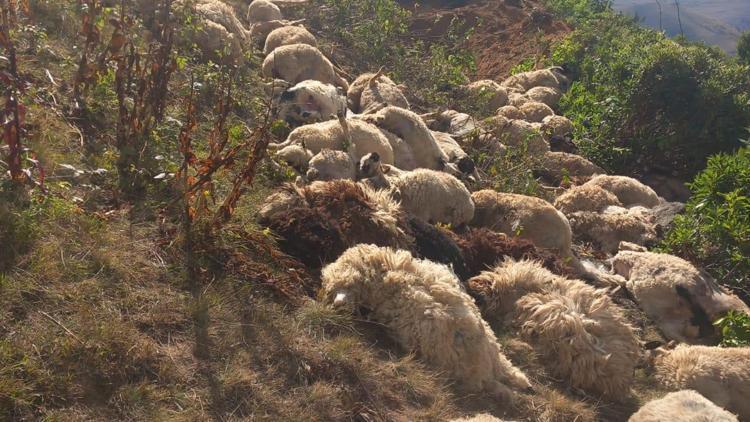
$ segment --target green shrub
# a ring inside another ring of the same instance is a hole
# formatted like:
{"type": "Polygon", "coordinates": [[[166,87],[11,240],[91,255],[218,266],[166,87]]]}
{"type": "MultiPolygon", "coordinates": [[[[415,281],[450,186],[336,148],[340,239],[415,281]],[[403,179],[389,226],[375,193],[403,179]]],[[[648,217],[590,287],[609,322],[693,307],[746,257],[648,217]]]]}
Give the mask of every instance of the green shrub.
{"type": "Polygon", "coordinates": [[[738,41],[737,48],[737,52],[740,62],[750,65],[750,30],[743,33],[738,41]]]}
{"type": "Polygon", "coordinates": [[[750,121],[750,74],[746,68],[714,48],[666,38],[663,34],[640,26],[635,20],[615,13],[602,2],[583,0],[547,0],[548,4],[568,18],[577,28],[568,37],[554,46],[550,61],[555,64],[568,66],[576,83],[561,101],[560,111],[574,122],[576,136],[585,154],[608,170],[619,173],[627,173],[642,166],[642,161],[674,171],[680,176],[690,178],[703,168],[707,157],[720,152],[731,152],[740,146],[737,140],[750,121]],[[584,2],[592,6],[584,11],[577,11],[584,2]]]}
{"type": "Polygon", "coordinates": [[[716,321],[714,325],[720,328],[722,336],[721,346],[726,347],[746,347],[750,346],[750,317],[746,313],[735,311],[730,311],[726,316],[716,321]]]}
{"type": "Polygon", "coordinates": [[[690,185],[693,195],[687,205],[685,214],[676,218],[674,227],[668,235],[663,245],[665,250],[699,263],[724,284],[746,290],[750,287],[750,147],[745,147],[733,155],[721,154],[710,158],[706,169],[695,178],[694,182],[690,185]]]}

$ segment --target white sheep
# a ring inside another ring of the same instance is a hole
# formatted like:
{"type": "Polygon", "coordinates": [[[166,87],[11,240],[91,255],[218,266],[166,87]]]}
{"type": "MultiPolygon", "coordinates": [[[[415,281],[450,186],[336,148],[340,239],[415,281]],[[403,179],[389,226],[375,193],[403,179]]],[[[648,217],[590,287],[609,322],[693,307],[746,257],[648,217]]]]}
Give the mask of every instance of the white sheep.
{"type": "Polygon", "coordinates": [[[510,92],[509,97],[508,104],[516,107],[520,109],[526,103],[531,101],[530,99],[521,93],[515,92],[510,92]]]}
{"type": "Polygon", "coordinates": [[[369,114],[374,113],[383,108],[389,106],[394,106],[406,109],[409,109],[410,105],[399,86],[389,78],[383,74],[383,69],[376,73],[368,73],[361,75],[352,83],[347,94],[347,100],[350,108],[354,113],[369,114]]]}
{"type": "Polygon", "coordinates": [[[377,127],[358,119],[346,119],[343,126],[341,120],[333,120],[302,126],[294,129],[283,143],[275,146],[277,148],[283,148],[290,145],[300,145],[317,155],[322,149],[340,150],[347,150],[355,162],[365,155],[372,152],[378,153],[382,162],[386,164],[394,164],[394,152],[389,142],[377,127]],[[348,146],[347,142],[352,142],[348,146]]]}
{"type": "Polygon", "coordinates": [[[658,196],[651,188],[632,178],[624,176],[599,175],[585,184],[588,185],[598,186],[616,195],[623,205],[626,207],[641,205],[648,207],[653,207],[657,205],[661,202],[658,196]]]}
{"type": "Polygon", "coordinates": [[[388,130],[382,128],[378,128],[388,141],[393,150],[394,156],[394,161],[393,165],[399,169],[409,171],[417,168],[417,162],[411,147],[402,139],[388,130]]]}
{"type": "Polygon", "coordinates": [[[519,73],[508,78],[500,84],[505,87],[515,89],[521,92],[526,92],[535,87],[540,86],[558,89],[562,91],[566,91],[569,84],[569,79],[563,73],[562,67],[551,67],[550,68],[519,73]]]}
{"type": "Polygon", "coordinates": [[[524,95],[532,101],[545,104],[550,107],[553,107],[558,104],[562,96],[562,93],[559,89],[542,86],[538,86],[532,88],[527,91],[524,95]]]}
{"type": "Polygon", "coordinates": [[[356,166],[350,155],[347,152],[324,149],[309,160],[306,176],[308,181],[325,181],[341,179],[356,180],[356,166]]]}
{"type": "Polygon", "coordinates": [[[549,152],[549,145],[539,131],[534,128],[532,124],[522,120],[508,120],[501,116],[496,116],[485,121],[485,129],[492,132],[501,143],[509,147],[520,149],[526,149],[531,155],[542,155],[549,152]]]}
{"type": "Polygon", "coordinates": [[[221,1],[215,0],[201,0],[195,3],[195,13],[199,16],[203,18],[219,24],[225,27],[230,33],[235,35],[243,44],[250,40],[250,35],[248,31],[236,16],[233,8],[229,5],[221,1]]]}
{"type": "Polygon", "coordinates": [[[236,16],[232,7],[218,0],[200,0],[194,3],[182,0],[175,3],[175,7],[182,7],[191,6],[191,14],[197,17],[199,25],[193,37],[194,41],[204,54],[214,59],[228,59],[232,61],[241,60],[246,46],[250,38],[250,33],[242,24],[236,16]]]}
{"type": "Polygon", "coordinates": [[[627,422],[666,422],[673,421],[696,422],[739,422],[736,416],[717,406],[694,390],[683,390],[676,392],[670,393],[659,399],[653,400],[643,406],[629,418],[627,422]]]}
{"type": "Polygon", "coordinates": [[[623,206],[614,194],[597,186],[591,185],[574,186],[567,190],[555,200],[554,206],[566,215],[572,214],[573,212],[582,211],[601,212],[609,206],[623,206]]]}
{"type": "Polygon", "coordinates": [[[509,120],[525,120],[526,118],[525,114],[517,107],[512,105],[508,105],[501,107],[497,110],[496,115],[504,117],[509,120]]]}
{"type": "Polygon", "coordinates": [[[544,199],[509,193],[499,193],[492,190],[483,190],[471,194],[475,207],[474,219],[469,224],[475,227],[484,227],[513,236],[517,236],[530,240],[538,247],[557,250],[561,255],[567,257],[571,255],[572,232],[567,218],[544,199]]]}
{"type": "Polygon", "coordinates": [[[476,414],[476,415],[459,418],[455,419],[451,419],[450,422],[506,422],[506,421],[498,418],[489,414],[476,414]]]}
{"type": "Polygon", "coordinates": [[[495,110],[508,104],[508,90],[496,82],[491,80],[478,80],[467,85],[466,88],[470,94],[479,99],[482,103],[486,103],[487,108],[490,110],[495,110]]]}
{"type": "Polygon", "coordinates": [[[266,38],[264,48],[263,50],[264,54],[268,54],[277,48],[284,45],[299,44],[306,44],[317,48],[317,41],[314,35],[309,32],[304,26],[283,26],[270,32],[266,38]]]}
{"type": "Polygon", "coordinates": [[[572,122],[567,118],[563,116],[553,115],[548,115],[542,121],[542,132],[549,137],[554,136],[566,136],[572,133],[574,129],[572,122]]]}
{"type": "MultiPolygon", "coordinates": [[[[420,116],[408,110],[398,107],[390,106],[382,109],[374,114],[362,116],[363,120],[370,122],[381,128],[385,129],[402,139],[411,149],[418,167],[436,170],[444,170],[448,162],[448,158],[438,144],[435,138],[420,116]]],[[[391,164],[384,160],[382,161],[387,164],[391,164]]]]}
{"type": "Polygon", "coordinates": [[[275,156],[303,175],[308,170],[308,164],[313,155],[311,152],[300,145],[288,145],[278,150],[275,154],[275,156]]]}
{"type": "Polygon", "coordinates": [[[427,222],[450,224],[455,227],[468,223],[474,216],[474,205],[470,193],[463,183],[453,176],[447,173],[426,169],[418,169],[408,172],[404,172],[388,179],[393,196],[399,199],[403,210],[427,222]]]}
{"type": "Polygon", "coordinates": [[[294,127],[305,124],[335,119],[346,115],[346,100],[340,88],[315,80],[305,80],[287,89],[279,96],[278,105],[278,117],[294,127]]]}
{"type": "Polygon", "coordinates": [[[265,44],[265,42],[269,34],[274,30],[282,27],[293,26],[301,24],[305,19],[293,21],[281,20],[264,21],[252,23],[249,26],[249,33],[255,45],[262,50],[265,44]]]}
{"type": "Polygon", "coordinates": [[[317,48],[306,44],[293,44],[278,47],[267,55],[262,65],[262,72],[264,76],[282,79],[294,84],[307,80],[314,80],[348,89],[348,83],[336,73],[332,64],[317,48]]]}
{"type": "Polygon", "coordinates": [[[750,312],[747,306],[737,297],[725,291],[707,274],[699,270],[690,263],[672,255],[647,252],[621,251],[612,260],[612,265],[615,272],[626,279],[626,287],[646,314],[659,326],[666,337],[677,341],[692,343],[704,341],[713,337],[716,333],[712,323],[731,310],[750,312]]]}
{"type": "Polygon", "coordinates": [[[251,23],[255,23],[273,21],[279,21],[283,19],[283,17],[279,7],[270,1],[266,0],[253,0],[248,7],[247,16],[247,21],[251,23]]]}
{"type": "Polygon", "coordinates": [[[541,169],[544,175],[556,183],[560,183],[565,177],[569,177],[578,179],[604,173],[603,169],[581,156],[563,152],[546,152],[541,163],[541,169]]]}
{"type": "Polygon", "coordinates": [[[673,389],[693,389],[720,407],[737,414],[742,421],[750,420],[750,348],[724,348],[716,347],[679,345],[672,351],[662,352],[654,358],[655,377],[661,385],[673,389]]]}
{"type": "Polygon", "coordinates": [[[613,399],[619,399],[628,394],[639,358],[639,342],[632,327],[628,323],[623,313],[611,300],[605,290],[598,290],[579,280],[567,279],[554,274],[535,261],[515,261],[508,259],[492,270],[484,272],[468,281],[470,291],[479,296],[483,314],[489,318],[514,326],[525,341],[529,341],[541,356],[553,374],[568,381],[572,386],[613,399]]]}
{"type": "Polygon", "coordinates": [[[513,396],[511,388],[529,390],[531,386],[526,376],[505,357],[495,335],[482,317],[474,302],[461,288],[457,277],[446,267],[429,261],[416,259],[407,251],[366,245],[359,245],[347,250],[339,259],[322,270],[322,291],[326,302],[351,312],[360,307],[368,309],[370,318],[387,327],[398,344],[408,351],[415,351],[425,362],[453,378],[467,391],[488,393],[506,400],[513,396]]]}
{"type": "Polygon", "coordinates": [[[474,175],[476,170],[474,162],[463,149],[456,140],[446,133],[432,131],[433,134],[439,146],[447,156],[449,162],[455,164],[460,172],[467,175],[474,175]]]}
{"type": "Polygon", "coordinates": [[[434,117],[434,120],[429,122],[428,126],[433,130],[447,133],[451,136],[458,138],[462,138],[473,133],[477,127],[475,119],[468,114],[458,112],[454,110],[446,110],[436,115],[432,114],[424,115],[431,118],[434,117]]]}
{"type": "Polygon", "coordinates": [[[577,241],[593,242],[597,249],[610,254],[617,253],[621,242],[627,242],[642,246],[651,244],[656,241],[657,235],[654,222],[640,215],[629,213],[626,209],[626,213],[600,213],[588,211],[580,211],[567,214],[572,230],[577,241]]]}
{"type": "Polygon", "coordinates": [[[519,106],[519,110],[526,116],[526,120],[532,123],[541,123],[546,117],[554,115],[554,111],[548,106],[543,103],[532,101],[531,100],[519,106]]]}

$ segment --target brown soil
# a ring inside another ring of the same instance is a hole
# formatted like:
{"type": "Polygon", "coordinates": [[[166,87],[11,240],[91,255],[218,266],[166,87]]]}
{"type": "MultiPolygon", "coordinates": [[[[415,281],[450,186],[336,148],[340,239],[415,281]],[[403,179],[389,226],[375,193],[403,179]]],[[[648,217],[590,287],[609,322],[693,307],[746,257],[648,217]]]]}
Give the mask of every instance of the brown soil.
{"type": "Polygon", "coordinates": [[[539,0],[523,0],[521,7],[512,6],[503,0],[465,1],[447,0],[419,1],[403,0],[398,2],[414,13],[414,20],[411,28],[413,36],[427,40],[438,38],[446,32],[452,19],[456,17],[465,22],[467,31],[473,27],[474,33],[469,40],[469,46],[477,57],[476,79],[503,79],[509,75],[511,68],[531,56],[545,57],[551,43],[565,36],[571,29],[563,22],[555,19],[542,5],[539,0]]]}

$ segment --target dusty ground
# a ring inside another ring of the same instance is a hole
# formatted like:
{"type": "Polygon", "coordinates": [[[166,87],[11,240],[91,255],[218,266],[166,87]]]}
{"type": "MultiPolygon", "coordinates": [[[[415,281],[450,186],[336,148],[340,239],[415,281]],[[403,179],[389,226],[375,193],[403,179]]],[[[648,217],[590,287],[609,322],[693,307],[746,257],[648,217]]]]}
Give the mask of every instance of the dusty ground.
{"type": "Polygon", "coordinates": [[[477,60],[477,68],[476,79],[503,79],[509,75],[512,68],[529,57],[544,56],[552,42],[563,37],[571,30],[564,22],[554,19],[552,15],[545,11],[540,2],[536,0],[524,0],[521,7],[509,5],[510,2],[502,0],[466,1],[438,0],[436,1],[398,1],[405,7],[414,12],[414,21],[411,27],[413,36],[426,39],[437,38],[445,32],[454,16],[466,22],[468,30],[474,29],[474,33],[469,40],[469,44],[477,60]]]}

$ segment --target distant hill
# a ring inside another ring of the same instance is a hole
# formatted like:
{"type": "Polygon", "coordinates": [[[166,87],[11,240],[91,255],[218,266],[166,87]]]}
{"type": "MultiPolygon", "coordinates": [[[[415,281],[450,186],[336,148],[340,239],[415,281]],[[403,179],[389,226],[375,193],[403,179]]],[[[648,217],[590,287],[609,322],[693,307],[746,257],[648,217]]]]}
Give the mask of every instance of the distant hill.
{"type": "MultiPolygon", "coordinates": [[[[696,41],[702,41],[708,44],[718,46],[730,54],[736,54],[736,47],[737,41],[742,31],[750,29],[750,0],[724,0],[720,1],[704,0],[680,0],[680,9],[684,33],[690,39],[696,41]]],[[[659,18],[659,10],[656,0],[614,0],[614,8],[629,15],[638,16],[646,26],[659,29],[660,25],[659,18]]],[[[675,5],[673,0],[661,0],[662,8],[661,27],[669,36],[680,35],[680,28],[675,5]]]]}

